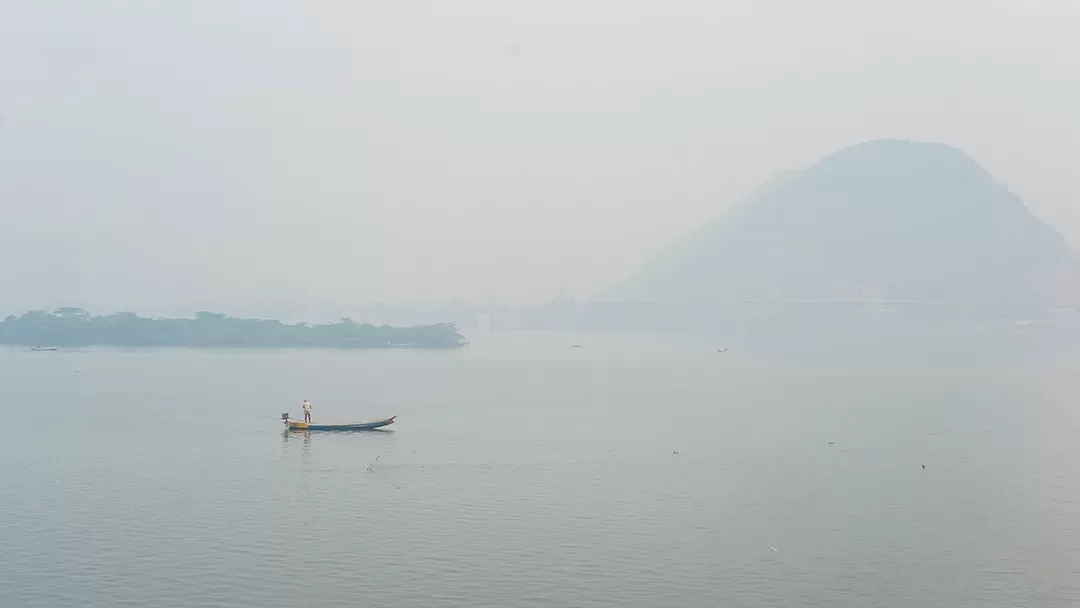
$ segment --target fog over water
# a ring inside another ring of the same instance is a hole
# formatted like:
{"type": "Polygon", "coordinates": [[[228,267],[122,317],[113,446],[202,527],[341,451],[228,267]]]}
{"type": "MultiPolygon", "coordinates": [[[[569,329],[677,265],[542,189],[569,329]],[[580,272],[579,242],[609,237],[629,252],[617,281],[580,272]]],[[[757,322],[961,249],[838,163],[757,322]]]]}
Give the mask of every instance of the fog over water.
{"type": "Polygon", "coordinates": [[[23,423],[0,443],[1,592],[5,608],[148,606],[507,606],[761,607],[819,605],[848,608],[1075,606],[1080,602],[1075,551],[1080,531],[1076,354],[1038,360],[1006,352],[990,357],[880,352],[862,357],[757,357],[735,349],[718,354],[708,338],[505,332],[456,351],[94,349],[39,353],[0,347],[0,389],[23,423]],[[283,433],[277,416],[287,411],[297,416],[303,398],[313,401],[315,421],[333,422],[399,415],[388,433],[283,433]]]}

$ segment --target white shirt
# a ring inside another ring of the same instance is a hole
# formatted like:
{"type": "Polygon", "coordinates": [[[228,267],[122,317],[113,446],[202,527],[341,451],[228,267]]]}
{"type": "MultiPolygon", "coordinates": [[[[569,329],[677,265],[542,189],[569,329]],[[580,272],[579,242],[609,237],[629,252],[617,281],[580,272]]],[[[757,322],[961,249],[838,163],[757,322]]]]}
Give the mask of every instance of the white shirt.
{"type": "Polygon", "coordinates": [[[305,400],[303,403],[303,410],[310,413],[312,409],[312,407],[311,403],[305,400]]]}

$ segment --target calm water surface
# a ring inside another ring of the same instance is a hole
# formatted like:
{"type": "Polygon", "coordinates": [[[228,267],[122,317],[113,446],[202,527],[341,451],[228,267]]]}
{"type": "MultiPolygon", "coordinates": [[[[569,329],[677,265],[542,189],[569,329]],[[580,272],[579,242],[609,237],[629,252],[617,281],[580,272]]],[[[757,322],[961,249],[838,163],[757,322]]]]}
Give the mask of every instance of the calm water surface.
{"type": "Polygon", "coordinates": [[[715,351],[716,345],[683,338],[501,334],[458,352],[96,350],[50,353],[0,350],[0,386],[8,422],[0,448],[0,604],[10,608],[146,606],[643,607],[788,606],[866,607],[1080,606],[1080,384],[1073,361],[844,361],[815,358],[783,361],[715,351]],[[349,434],[283,433],[276,419],[285,410],[297,415],[303,398],[313,400],[317,421],[400,416],[392,431],[349,434]]]}

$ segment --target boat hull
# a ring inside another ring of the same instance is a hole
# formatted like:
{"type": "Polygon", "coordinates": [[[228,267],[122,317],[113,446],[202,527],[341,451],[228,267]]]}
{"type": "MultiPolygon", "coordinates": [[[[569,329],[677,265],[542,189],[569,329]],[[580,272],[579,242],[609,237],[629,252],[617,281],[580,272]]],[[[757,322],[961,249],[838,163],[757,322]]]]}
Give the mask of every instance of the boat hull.
{"type": "Polygon", "coordinates": [[[352,431],[373,430],[394,424],[396,416],[389,418],[356,423],[336,424],[315,424],[289,419],[285,423],[289,430],[320,431],[352,431]]]}

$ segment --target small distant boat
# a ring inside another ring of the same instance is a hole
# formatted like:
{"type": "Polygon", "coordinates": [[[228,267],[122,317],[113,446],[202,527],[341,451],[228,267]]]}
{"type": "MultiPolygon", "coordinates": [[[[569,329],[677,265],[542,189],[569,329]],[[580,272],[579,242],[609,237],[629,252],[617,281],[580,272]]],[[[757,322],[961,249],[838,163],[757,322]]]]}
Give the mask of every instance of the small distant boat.
{"type": "Polygon", "coordinates": [[[362,422],[339,424],[320,424],[308,423],[290,418],[289,414],[285,413],[281,417],[284,425],[290,430],[346,431],[372,430],[384,427],[395,423],[396,416],[380,419],[362,422]]]}
{"type": "Polygon", "coordinates": [[[578,344],[574,344],[570,347],[575,348],[583,348],[583,345],[578,344]]]}
{"type": "Polygon", "coordinates": [[[390,348],[405,348],[412,347],[414,343],[393,343],[388,341],[386,345],[390,348]]]}
{"type": "Polygon", "coordinates": [[[37,352],[48,352],[57,351],[60,349],[57,347],[46,347],[34,346],[29,350],[37,352]]]}

